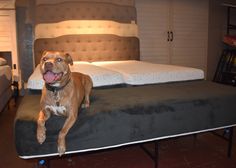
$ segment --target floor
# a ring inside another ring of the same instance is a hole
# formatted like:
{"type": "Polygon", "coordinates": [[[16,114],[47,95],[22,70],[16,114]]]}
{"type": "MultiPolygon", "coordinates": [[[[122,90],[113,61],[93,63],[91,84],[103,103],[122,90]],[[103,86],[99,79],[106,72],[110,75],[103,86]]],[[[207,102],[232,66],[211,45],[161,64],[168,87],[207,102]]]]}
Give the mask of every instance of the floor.
{"type": "MultiPolygon", "coordinates": [[[[226,141],[210,133],[198,134],[196,137],[192,136],[163,140],[159,142],[159,168],[236,168],[236,130],[234,134],[233,150],[231,158],[227,158],[227,145],[226,141]]],[[[153,168],[154,166],[153,162],[139,146],[136,145],[127,147],[101,151],[93,153],[74,155],[68,158],[63,157],[52,160],[50,163],[50,168],[65,168],[69,167],[74,168],[74,167],[85,168],[153,168]]],[[[14,118],[18,105],[14,105],[14,101],[10,101],[10,106],[0,113],[0,126],[1,130],[0,145],[0,167],[13,168],[37,168],[37,160],[23,160],[17,157],[14,144],[13,133],[14,118]]],[[[145,146],[152,151],[154,146],[153,143],[149,143],[145,146]]],[[[21,102],[18,99],[18,104],[21,102]]]]}

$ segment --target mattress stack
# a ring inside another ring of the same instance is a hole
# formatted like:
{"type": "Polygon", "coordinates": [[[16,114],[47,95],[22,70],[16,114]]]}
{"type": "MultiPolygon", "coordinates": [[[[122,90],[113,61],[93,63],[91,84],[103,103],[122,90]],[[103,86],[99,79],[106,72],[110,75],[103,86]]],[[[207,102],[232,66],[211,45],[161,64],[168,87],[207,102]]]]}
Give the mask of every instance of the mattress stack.
{"type": "MultiPolygon", "coordinates": [[[[130,85],[138,85],[153,84],[173,82],[183,81],[198,80],[204,79],[204,72],[199,69],[187,67],[173,65],[155,64],[142,61],[129,60],[131,61],[102,61],[89,63],[89,62],[80,61],[74,62],[74,65],[70,67],[72,72],[78,72],[86,74],[90,76],[93,82],[93,87],[112,86],[121,84],[130,85]]],[[[33,73],[30,77],[28,81],[28,89],[42,89],[44,82],[40,71],[39,64],[33,73]]]]}

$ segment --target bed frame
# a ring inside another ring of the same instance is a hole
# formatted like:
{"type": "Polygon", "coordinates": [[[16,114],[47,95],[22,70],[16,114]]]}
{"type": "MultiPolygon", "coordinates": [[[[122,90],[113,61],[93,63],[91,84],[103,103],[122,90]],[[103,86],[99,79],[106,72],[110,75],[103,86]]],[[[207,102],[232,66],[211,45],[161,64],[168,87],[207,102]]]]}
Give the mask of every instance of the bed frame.
{"type": "MultiPolygon", "coordinates": [[[[236,91],[234,87],[215,83],[207,81],[194,81],[190,82],[182,82],[165,84],[118,88],[102,89],[95,89],[92,94],[90,107],[81,111],[78,119],[67,135],[67,150],[66,154],[80,153],[104,149],[108,149],[133,144],[142,144],[148,142],[155,142],[156,155],[151,157],[155,160],[155,167],[157,167],[157,144],[158,140],[194,134],[228,128],[232,129],[236,124],[236,115],[235,111],[236,107],[236,91]]],[[[23,99],[17,112],[15,123],[15,140],[18,153],[20,157],[25,159],[34,158],[45,158],[58,155],[57,150],[57,139],[58,133],[64,122],[65,118],[61,117],[53,116],[47,121],[47,140],[41,145],[37,142],[36,137],[37,115],[38,117],[40,95],[26,95],[23,99]]],[[[232,138],[232,131],[230,131],[229,148],[229,157],[231,152],[232,138]]]]}
{"type": "MultiPolygon", "coordinates": [[[[236,124],[236,92],[235,88],[206,81],[192,81],[167,84],[163,84],[132,87],[101,89],[94,89],[92,93],[92,99],[90,109],[82,110],[77,121],[74,126],[69,132],[67,136],[67,150],[66,154],[81,153],[106,149],[134,144],[143,144],[147,142],[155,142],[155,154],[153,155],[143,147],[144,151],[155,161],[155,167],[158,167],[158,140],[180,136],[189,135],[220,129],[230,128],[229,149],[228,153],[230,156],[232,143],[232,129],[236,124]]],[[[70,2],[69,0],[51,1],[45,4],[46,0],[38,0],[36,7],[34,54],[35,58],[35,64],[38,64],[43,50],[57,50],[70,53],[75,61],[79,60],[86,61],[123,60],[128,60],[132,59],[139,60],[139,41],[136,30],[136,10],[134,6],[134,0],[104,0],[100,1],[92,0],[81,0],[70,2]],[[98,25],[86,25],[89,34],[83,34],[77,21],[72,29],[66,21],[72,19],[78,20],[85,20],[86,24],[90,24],[92,20],[108,20],[106,33],[102,32],[98,25]],[[53,26],[60,35],[59,37],[50,31],[53,26]],[[96,34],[92,33],[88,30],[91,26],[95,26],[96,34]],[[61,20],[65,25],[57,24],[61,20]],[[75,28],[78,33],[73,34],[75,28]],[[56,12],[66,10],[68,12],[56,12]],[[67,32],[67,34],[61,34],[61,32],[67,32]],[[39,17],[41,13],[45,16],[39,17]],[[82,7],[80,11],[78,6],[82,7]],[[60,13],[62,15],[54,15],[60,13]]],[[[36,139],[36,121],[39,109],[39,103],[40,95],[34,94],[24,96],[17,113],[15,120],[15,139],[17,151],[20,157],[25,159],[34,158],[42,159],[43,158],[49,159],[57,156],[57,147],[56,141],[59,130],[64,122],[64,118],[59,118],[55,116],[51,117],[47,123],[47,140],[40,146],[36,139]]]]}

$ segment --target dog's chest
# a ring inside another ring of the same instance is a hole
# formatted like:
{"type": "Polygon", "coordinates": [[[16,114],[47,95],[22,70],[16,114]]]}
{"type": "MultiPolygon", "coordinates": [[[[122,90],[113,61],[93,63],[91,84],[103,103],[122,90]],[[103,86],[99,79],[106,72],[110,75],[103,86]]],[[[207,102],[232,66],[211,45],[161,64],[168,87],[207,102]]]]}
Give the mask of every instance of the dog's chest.
{"type": "Polygon", "coordinates": [[[51,98],[53,98],[50,105],[47,105],[45,108],[47,109],[55,115],[62,116],[66,116],[66,113],[68,109],[67,110],[67,106],[64,105],[66,104],[61,104],[64,100],[64,95],[59,92],[60,91],[55,91],[51,96],[51,98]]]}
{"type": "Polygon", "coordinates": [[[46,107],[46,109],[51,111],[54,115],[63,116],[67,115],[66,114],[66,107],[61,105],[60,106],[54,105],[46,105],[45,109],[46,107]]]}

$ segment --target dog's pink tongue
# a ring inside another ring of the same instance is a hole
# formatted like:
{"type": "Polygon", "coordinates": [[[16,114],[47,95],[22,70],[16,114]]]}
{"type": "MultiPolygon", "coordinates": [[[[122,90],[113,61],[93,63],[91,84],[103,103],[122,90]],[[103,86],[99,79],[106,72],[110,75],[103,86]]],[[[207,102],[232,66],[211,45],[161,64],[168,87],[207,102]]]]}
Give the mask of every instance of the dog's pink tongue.
{"type": "Polygon", "coordinates": [[[43,77],[46,83],[53,83],[55,79],[55,74],[52,72],[49,71],[47,72],[43,75],[43,77]]]}

